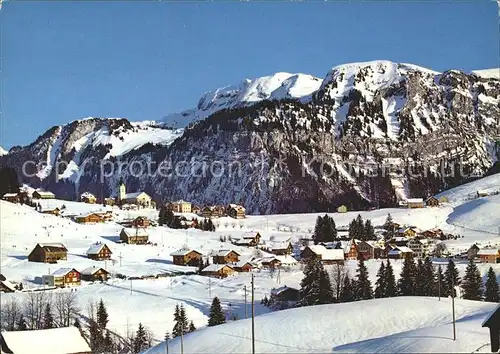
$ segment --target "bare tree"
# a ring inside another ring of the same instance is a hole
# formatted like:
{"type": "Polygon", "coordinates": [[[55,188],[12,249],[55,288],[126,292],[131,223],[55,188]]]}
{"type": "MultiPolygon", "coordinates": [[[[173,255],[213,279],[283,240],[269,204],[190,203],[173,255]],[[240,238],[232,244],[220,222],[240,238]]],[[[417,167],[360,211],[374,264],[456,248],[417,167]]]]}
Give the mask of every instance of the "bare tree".
{"type": "Polygon", "coordinates": [[[342,286],[345,280],[345,278],[347,274],[347,270],[345,266],[338,264],[334,264],[330,271],[330,276],[332,287],[334,298],[338,300],[342,291],[342,286]]]}
{"type": "Polygon", "coordinates": [[[41,291],[36,292],[30,292],[24,304],[26,320],[28,328],[33,329],[43,329],[43,322],[44,312],[46,305],[51,303],[51,296],[47,292],[41,291]]]}
{"type": "Polygon", "coordinates": [[[62,292],[57,294],[55,298],[55,305],[56,315],[59,321],[59,325],[65,327],[70,326],[71,321],[75,316],[79,314],[80,310],[78,306],[77,297],[75,292],[70,291],[68,292],[62,292]]]}
{"type": "Polygon", "coordinates": [[[2,304],[1,309],[0,315],[1,319],[1,329],[8,331],[14,331],[17,323],[22,313],[22,308],[20,302],[15,298],[10,298],[8,301],[2,304]]]}

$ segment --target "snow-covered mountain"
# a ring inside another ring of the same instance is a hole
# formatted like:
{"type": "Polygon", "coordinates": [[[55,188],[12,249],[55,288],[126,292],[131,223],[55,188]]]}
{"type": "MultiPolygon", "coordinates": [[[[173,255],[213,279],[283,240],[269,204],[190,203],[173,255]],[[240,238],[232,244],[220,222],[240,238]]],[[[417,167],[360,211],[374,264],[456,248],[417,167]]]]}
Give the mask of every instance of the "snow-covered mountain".
{"type": "Polygon", "coordinates": [[[2,156],[8,154],[8,151],[7,151],[0,146],[0,156],[2,156]]]}
{"type": "Polygon", "coordinates": [[[244,79],[239,84],[228,86],[207,92],[201,97],[196,108],[186,110],[182,112],[172,114],[165,116],[165,121],[169,123],[174,122],[185,124],[195,121],[204,119],[216,112],[223,109],[231,109],[250,105],[265,100],[299,99],[301,100],[310,98],[311,94],[320,87],[322,80],[314,76],[303,74],[293,74],[284,72],[280,72],[275,74],[254,79],[244,79]]]}
{"type": "Polygon", "coordinates": [[[493,78],[500,79],[500,68],[493,68],[493,69],[473,70],[472,73],[481,77],[486,78],[493,78]]]}
{"type": "Polygon", "coordinates": [[[351,209],[389,206],[406,197],[424,197],[490,171],[498,160],[500,147],[500,80],[452,70],[441,73],[410,64],[399,64],[387,60],[342,65],[332,68],[322,81],[308,75],[280,73],[205,93],[196,108],[184,114],[184,118],[196,122],[181,130],[173,130],[152,122],[131,123],[125,119],[87,119],[52,128],[27,147],[17,147],[0,159],[2,163],[14,166],[21,172],[23,161],[32,160],[47,164],[24,182],[49,188],[62,197],[74,198],[85,190],[100,194],[100,161],[106,161],[106,169],[113,167],[113,172],[104,182],[104,194],[113,194],[120,176],[124,178],[130,191],[145,190],[158,201],[183,198],[198,204],[240,202],[252,213],[306,212],[332,210],[343,203],[351,209]],[[116,167],[120,164],[151,167],[141,174],[116,167]],[[55,168],[57,161],[67,162],[68,166],[55,168]],[[166,171],[158,167],[162,164],[169,166],[166,171]]]}

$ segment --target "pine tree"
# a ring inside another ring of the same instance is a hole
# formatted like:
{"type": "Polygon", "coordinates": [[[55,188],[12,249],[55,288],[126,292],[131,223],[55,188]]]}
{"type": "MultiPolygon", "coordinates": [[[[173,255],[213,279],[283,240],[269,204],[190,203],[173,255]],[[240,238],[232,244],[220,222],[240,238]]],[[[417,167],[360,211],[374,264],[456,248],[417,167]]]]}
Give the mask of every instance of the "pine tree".
{"type": "Polygon", "coordinates": [[[387,263],[385,269],[385,275],[386,277],[385,282],[386,286],[385,291],[385,297],[393,297],[397,296],[397,289],[394,272],[391,264],[389,260],[387,260],[387,263]]]}
{"type": "Polygon", "coordinates": [[[496,278],[496,275],[492,267],[490,267],[487,274],[487,279],[485,283],[485,290],[484,297],[485,301],[498,303],[500,300],[499,285],[496,278]]]}
{"type": "Polygon", "coordinates": [[[437,297],[441,296],[445,296],[443,292],[443,288],[445,285],[445,280],[441,265],[438,265],[438,268],[435,275],[435,281],[434,296],[437,297]]]}
{"type": "Polygon", "coordinates": [[[422,296],[434,296],[435,282],[435,277],[434,270],[431,259],[427,256],[424,261],[423,270],[422,282],[423,282],[422,288],[423,292],[422,296]]]}
{"type": "Polygon", "coordinates": [[[318,216],[316,221],[315,228],[313,236],[313,240],[315,245],[321,242],[323,242],[323,237],[322,230],[323,218],[320,216],[318,216]]]}
{"type": "Polygon", "coordinates": [[[104,346],[104,353],[112,353],[114,350],[114,345],[113,341],[111,337],[111,332],[108,330],[106,330],[106,334],[105,335],[103,344],[104,346]]]}
{"type": "Polygon", "coordinates": [[[481,275],[473,259],[471,259],[468,264],[466,268],[465,275],[462,281],[461,286],[463,290],[463,298],[469,300],[474,300],[478,301],[482,299],[483,291],[483,285],[481,275]]]}
{"type": "Polygon", "coordinates": [[[329,276],[327,272],[324,268],[320,262],[319,267],[318,281],[319,287],[319,293],[318,304],[326,304],[333,303],[334,301],[333,291],[329,276]]]}
{"type": "Polygon", "coordinates": [[[189,328],[188,327],[188,332],[193,332],[197,329],[196,328],[194,324],[193,321],[190,321],[189,328]]]}
{"type": "Polygon", "coordinates": [[[375,236],[374,227],[373,227],[370,219],[367,219],[365,223],[364,230],[364,240],[367,241],[374,240],[375,238],[375,236]]]}
{"type": "Polygon", "coordinates": [[[421,259],[418,259],[416,267],[416,271],[414,275],[415,293],[416,296],[424,296],[424,265],[421,259]]]}
{"type": "Polygon", "coordinates": [[[398,294],[402,296],[414,296],[415,294],[414,272],[415,267],[413,259],[411,256],[407,256],[404,260],[402,270],[400,275],[400,279],[398,281],[398,294]]]}
{"type": "Polygon", "coordinates": [[[164,340],[167,341],[169,341],[171,338],[170,332],[167,331],[165,334],[164,340]]]}
{"type": "Polygon", "coordinates": [[[147,348],[147,339],[146,332],[142,324],[143,323],[139,323],[139,326],[137,331],[136,334],[133,345],[134,353],[140,353],[145,349],[147,348]]]}
{"type": "Polygon", "coordinates": [[[109,320],[108,319],[108,314],[106,308],[102,299],[101,299],[98,306],[97,313],[97,323],[99,327],[99,328],[103,329],[107,327],[106,326],[109,320]]]}
{"type": "Polygon", "coordinates": [[[166,208],[165,206],[161,206],[159,213],[158,223],[160,227],[166,224],[165,216],[166,214],[166,208]]]}
{"type": "Polygon", "coordinates": [[[354,285],[354,292],[356,300],[365,300],[373,298],[373,292],[371,283],[368,277],[368,271],[364,263],[363,259],[359,259],[358,263],[357,274],[357,278],[354,285]]]}
{"type": "MultiPolygon", "coordinates": [[[[446,271],[444,273],[444,283],[442,288],[443,292],[442,292],[444,297],[449,297],[452,293],[452,288],[453,286],[457,286],[460,284],[460,280],[458,271],[454,262],[453,259],[449,258],[449,259],[446,271]]],[[[453,288],[453,296],[456,296],[456,292],[453,288]]]]}
{"type": "Polygon", "coordinates": [[[17,325],[17,331],[24,331],[28,329],[27,326],[26,322],[23,315],[21,314],[18,320],[17,325]]]}
{"type": "Polygon", "coordinates": [[[93,320],[89,320],[89,344],[93,352],[97,353],[101,352],[104,346],[104,338],[103,338],[101,330],[97,322],[93,320]]]}
{"type": "Polygon", "coordinates": [[[344,279],[343,284],[341,289],[340,298],[340,302],[351,302],[355,300],[354,295],[353,286],[352,288],[352,283],[347,273],[344,279]]]}
{"type": "Polygon", "coordinates": [[[375,288],[374,297],[377,298],[381,298],[386,297],[386,286],[387,288],[386,281],[386,273],[385,266],[383,262],[382,261],[379,269],[377,273],[377,279],[375,284],[375,288]]]}
{"type": "Polygon", "coordinates": [[[47,303],[45,307],[43,322],[43,328],[45,329],[49,329],[54,328],[54,321],[51,309],[50,303],[47,303]]]}
{"type": "Polygon", "coordinates": [[[189,324],[185,308],[183,304],[182,303],[180,307],[179,318],[180,322],[182,325],[183,334],[188,332],[189,326],[189,324]]]}
{"type": "Polygon", "coordinates": [[[320,260],[316,259],[311,259],[306,265],[304,271],[304,277],[301,282],[300,298],[297,306],[307,306],[331,303],[333,302],[333,292],[329,277],[320,260]]]}
{"type": "Polygon", "coordinates": [[[81,328],[81,325],[79,319],[77,318],[79,317],[75,318],[74,327],[79,328],[81,328]]]}
{"type": "Polygon", "coordinates": [[[208,326],[214,326],[219,325],[225,323],[225,318],[221,305],[220,301],[218,297],[214,297],[210,309],[208,324],[208,326]]]}
{"type": "Polygon", "coordinates": [[[180,308],[179,304],[176,304],[174,312],[174,326],[172,332],[172,336],[173,338],[177,337],[181,335],[182,327],[180,323],[180,308]]]}
{"type": "Polygon", "coordinates": [[[395,234],[395,231],[392,217],[389,213],[383,226],[386,231],[386,234],[385,239],[387,240],[393,238],[395,234]]]}

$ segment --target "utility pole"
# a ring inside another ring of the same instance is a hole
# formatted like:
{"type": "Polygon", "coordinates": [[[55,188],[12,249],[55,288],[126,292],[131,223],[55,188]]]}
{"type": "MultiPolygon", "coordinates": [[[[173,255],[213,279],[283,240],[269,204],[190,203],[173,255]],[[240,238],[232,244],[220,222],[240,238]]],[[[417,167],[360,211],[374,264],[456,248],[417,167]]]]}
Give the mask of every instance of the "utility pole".
{"type": "Polygon", "coordinates": [[[246,284],[244,287],[244,300],[245,308],[244,306],[245,315],[245,319],[247,319],[247,295],[246,284]]]}
{"type": "Polygon", "coordinates": [[[454,342],[456,340],[456,336],[455,311],[455,306],[454,302],[455,292],[454,280],[452,277],[452,290],[451,288],[452,294],[452,312],[453,330],[453,338],[454,342]]]}
{"type": "Polygon", "coordinates": [[[441,295],[441,278],[439,275],[438,284],[438,301],[440,301],[441,295]]]}
{"type": "Polygon", "coordinates": [[[211,293],[211,277],[209,277],[209,298],[212,298],[211,293]]]}
{"type": "Polygon", "coordinates": [[[130,281],[130,295],[132,295],[132,278],[130,281]]]}
{"type": "Polygon", "coordinates": [[[254,274],[252,274],[251,281],[251,312],[252,318],[251,322],[252,326],[252,354],[255,354],[255,329],[254,316],[255,318],[254,309],[254,274]]]}
{"type": "MultiPolygon", "coordinates": [[[[184,328],[182,328],[181,331],[181,354],[185,353],[184,352],[183,336],[184,328]]],[[[183,324],[182,324],[183,326],[185,325],[183,324]]]]}

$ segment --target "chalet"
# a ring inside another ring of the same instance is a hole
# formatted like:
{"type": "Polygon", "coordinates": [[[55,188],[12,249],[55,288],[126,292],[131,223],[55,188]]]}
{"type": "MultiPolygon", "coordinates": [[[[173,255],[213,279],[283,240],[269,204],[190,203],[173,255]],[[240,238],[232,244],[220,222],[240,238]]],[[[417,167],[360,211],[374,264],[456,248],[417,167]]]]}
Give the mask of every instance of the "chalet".
{"type": "Polygon", "coordinates": [[[498,249],[494,248],[492,249],[482,249],[477,252],[477,257],[484,263],[498,263],[500,259],[500,252],[498,249]]]}
{"type": "Polygon", "coordinates": [[[439,206],[440,202],[439,201],[436,197],[432,196],[425,200],[425,202],[426,206],[434,207],[439,206]]]}
{"type": "Polygon", "coordinates": [[[213,256],[213,263],[216,264],[220,264],[235,263],[239,261],[239,256],[241,255],[237,252],[233,250],[218,250],[213,256]]]}
{"type": "Polygon", "coordinates": [[[224,278],[234,274],[235,272],[234,268],[231,266],[227,264],[211,264],[203,269],[201,272],[202,275],[221,278],[224,278]]]}
{"type": "Polygon", "coordinates": [[[254,247],[258,245],[260,243],[261,237],[260,233],[256,232],[258,233],[247,233],[240,239],[235,240],[235,245],[241,246],[254,247]]]}
{"type": "Polygon", "coordinates": [[[280,261],[282,267],[283,266],[292,266],[297,264],[298,262],[295,258],[289,255],[278,255],[273,258],[275,258],[280,261]]]}
{"type": "Polygon", "coordinates": [[[425,254],[425,248],[423,242],[420,240],[415,238],[410,240],[407,243],[407,247],[411,249],[412,253],[415,258],[424,258],[425,254]]]}
{"type": "Polygon", "coordinates": [[[350,260],[357,260],[358,258],[358,251],[356,246],[356,242],[355,242],[352,240],[347,243],[344,246],[345,259],[350,260]]]}
{"type": "Polygon", "coordinates": [[[68,251],[64,245],[60,243],[38,243],[28,256],[28,260],[32,262],[53,263],[57,263],[58,260],[66,260],[68,251]]]}
{"type": "Polygon", "coordinates": [[[274,254],[277,255],[288,255],[292,254],[293,250],[293,247],[290,241],[286,242],[281,242],[279,243],[273,242],[266,248],[269,252],[274,254]]]}
{"type": "Polygon", "coordinates": [[[51,274],[42,276],[42,283],[48,286],[63,287],[61,288],[72,286],[77,286],[81,284],[81,274],[76,269],[72,268],[60,268],[51,274]]]}
{"type": "Polygon", "coordinates": [[[44,214],[48,214],[58,216],[60,215],[60,209],[56,207],[55,208],[49,207],[43,207],[39,209],[40,212],[44,214]]]}
{"type": "Polygon", "coordinates": [[[14,285],[9,281],[4,279],[5,280],[0,280],[0,293],[11,293],[16,291],[16,289],[14,285]]]}
{"type": "Polygon", "coordinates": [[[424,202],[423,198],[410,198],[406,200],[407,209],[408,208],[410,209],[415,208],[423,208],[424,206],[424,202]]]}
{"type": "Polygon", "coordinates": [[[403,259],[407,257],[408,256],[412,256],[413,254],[412,250],[409,248],[405,246],[396,246],[387,252],[387,258],[392,259],[403,259]]]}
{"type": "Polygon", "coordinates": [[[360,257],[364,260],[381,258],[383,250],[375,241],[370,241],[352,240],[355,242],[352,242],[350,252],[348,255],[348,259],[359,259],[360,257]],[[353,249],[352,249],[354,245],[355,251],[353,249]],[[356,256],[356,258],[351,257],[356,256]]]}
{"type": "Polygon", "coordinates": [[[474,259],[475,259],[480,249],[479,248],[476,244],[473,244],[467,251],[467,257],[469,260],[474,259]]]}
{"type": "Polygon", "coordinates": [[[146,228],[150,226],[150,222],[148,218],[143,216],[139,216],[132,221],[132,226],[138,228],[136,227],[141,227],[146,228]]]}
{"type": "Polygon", "coordinates": [[[0,340],[1,353],[12,354],[37,353],[68,354],[91,354],[92,352],[88,344],[77,327],[72,326],[70,327],[64,327],[48,329],[19,331],[4,331],[1,333],[0,340]]]}
{"type": "Polygon", "coordinates": [[[307,260],[314,258],[321,260],[325,264],[344,263],[344,249],[327,249],[326,247],[319,245],[314,245],[312,246],[308,246],[302,251],[301,256],[302,259],[307,260]]]}
{"type": "Polygon", "coordinates": [[[443,231],[440,229],[429,229],[431,230],[427,230],[420,233],[422,237],[427,238],[435,238],[439,239],[443,237],[444,235],[443,231]]]}
{"type": "Polygon", "coordinates": [[[108,246],[104,243],[98,242],[98,243],[91,245],[87,251],[86,254],[89,259],[92,259],[97,261],[104,260],[109,260],[111,257],[112,253],[108,246]]]}
{"type": "Polygon", "coordinates": [[[249,272],[253,270],[254,269],[254,265],[247,260],[242,260],[232,265],[235,271],[238,272],[249,272]]]}
{"type": "Polygon", "coordinates": [[[259,262],[263,268],[277,268],[281,266],[281,261],[277,258],[272,256],[270,257],[266,257],[262,258],[259,262]]]}
{"type": "Polygon", "coordinates": [[[192,208],[191,212],[197,215],[200,215],[201,213],[201,208],[198,206],[192,206],[192,208]]]}
{"type": "Polygon", "coordinates": [[[190,249],[180,249],[170,254],[173,258],[173,262],[175,265],[186,266],[198,266],[202,261],[202,253],[196,250],[190,249]]]}
{"type": "Polygon", "coordinates": [[[205,206],[202,210],[201,212],[203,217],[209,219],[207,218],[212,218],[213,214],[213,210],[216,208],[212,206],[205,206]]]}
{"type": "Polygon", "coordinates": [[[104,222],[104,218],[100,215],[96,213],[91,213],[87,214],[81,215],[75,217],[75,222],[81,224],[93,224],[100,223],[104,222]]]}
{"type": "Polygon", "coordinates": [[[88,192],[85,192],[81,194],[80,198],[81,202],[92,204],[95,204],[97,199],[96,198],[94,195],[88,192]]]}
{"type": "Polygon", "coordinates": [[[406,246],[409,240],[407,237],[403,236],[396,236],[391,239],[390,242],[391,243],[397,246],[406,246]]]}
{"type": "Polygon", "coordinates": [[[81,275],[81,279],[85,281],[107,281],[109,278],[109,272],[103,268],[97,267],[93,266],[95,267],[90,267],[83,270],[82,269],[81,275]]]}
{"type": "Polygon", "coordinates": [[[20,199],[18,193],[5,193],[2,197],[3,200],[13,203],[19,203],[20,199]]]}
{"type": "Polygon", "coordinates": [[[402,228],[398,229],[397,233],[401,236],[412,238],[416,236],[418,230],[412,227],[404,227],[406,228],[402,228]]]}
{"type": "Polygon", "coordinates": [[[116,203],[114,198],[104,198],[104,204],[107,206],[114,206],[115,204],[116,203]]]}
{"type": "Polygon", "coordinates": [[[343,205],[342,205],[338,207],[337,210],[338,213],[346,213],[348,210],[347,206],[343,205]]]}
{"type": "Polygon", "coordinates": [[[55,199],[55,196],[53,192],[37,190],[32,193],[32,199],[55,199]]]}
{"type": "Polygon", "coordinates": [[[486,317],[482,324],[483,329],[485,327],[489,328],[490,334],[490,339],[491,353],[495,353],[499,352],[500,348],[500,305],[498,305],[492,313],[486,317]]]}
{"type": "Polygon", "coordinates": [[[191,213],[192,211],[192,204],[189,202],[183,200],[179,200],[168,204],[170,205],[169,206],[169,207],[173,212],[182,213],[191,213]]]}
{"type": "Polygon", "coordinates": [[[120,234],[120,240],[128,244],[146,244],[148,241],[148,234],[144,228],[123,228],[120,234]]]}
{"type": "Polygon", "coordinates": [[[271,294],[270,298],[271,302],[290,302],[294,303],[289,305],[292,305],[299,301],[300,294],[299,290],[294,288],[288,287],[286,285],[279,288],[273,289],[271,290],[271,294]]]}
{"type": "Polygon", "coordinates": [[[245,213],[246,211],[244,207],[240,205],[233,204],[229,204],[229,205],[227,209],[227,215],[231,217],[236,219],[240,219],[245,218],[245,213]]]}

